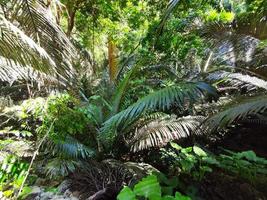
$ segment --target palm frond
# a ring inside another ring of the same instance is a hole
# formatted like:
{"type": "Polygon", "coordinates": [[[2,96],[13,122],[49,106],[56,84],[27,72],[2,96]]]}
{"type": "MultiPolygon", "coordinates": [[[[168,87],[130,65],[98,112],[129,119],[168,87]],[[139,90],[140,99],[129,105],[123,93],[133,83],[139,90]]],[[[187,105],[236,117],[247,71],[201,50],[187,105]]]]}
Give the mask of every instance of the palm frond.
{"type": "Polygon", "coordinates": [[[56,79],[55,77],[43,72],[36,70],[35,70],[27,65],[28,66],[22,66],[16,63],[10,59],[8,61],[5,57],[0,57],[0,80],[10,83],[12,85],[15,81],[20,80],[25,80],[34,81],[38,83],[38,85],[45,85],[45,83],[50,82],[48,83],[60,84],[64,85],[65,80],[60,80],[60,78],[56,79]]]}
{"type": "Polygon", "coordinates": [[[74,138],[70,136],[66,136],[64,139],[56,141],[50,140],[45,144],[46,146],[46,150],[47,150],[49,154],[56,155],[61,155],[64,157],[76,159],[79,158],[84,159],[92,157],[95,153],[93,150],[88,147],[84,145],[80,142],[74,138]]]}
{"type": "Polygon", "coordinates": [[[131,79],[136,71],[138,67],[136,64],[126,75],[123,79],[124,80],[121,80],[116,88],[116,92],[115,90],[112,103],[112,110],[111,114],[116,114],[118,112],[121,102],[122,99],[124,95],[130,80],[132,80],[131,79]]]}
{"type": "MultiPolygon", "coordinates": [[[[37,70],[49,74],[56,74],[56,65],[51,56],[47,54],[45,50],[34,42],[31,38],[26,35],[19,29],[7,20],[6,20],[4,16],[0,14],[0,52],[1,60],[6,59],[5,63],[12,67],[12,64],[18,64],[24,67],[28,65],[37,70]],[[9,59],[13,61],[13,63],[9,61],[9,59]]],[[[16,66],[15,70],[20,70],[16,66]]],[[[7,70],[5,74],[9,74],[7,70]]]]}
{"type": "Polygon", "coordinates": [[[17,7],[16,13],[12,12],[14,15],[12,17],[18,21],[20,25],[19,26],[25,33],[35,39],[36,43],[37,42],[50,53],[53,54],[53,58],[58,61],[63,62],[63,58],[70,60],[73,55],[74,57],[74,47],[66,35],[56,23],[53,17],[44,3],[40,0],[11,0],[16,2],[17,7]]]}
{"type": "Polygon", "coordinates": [[[240,120],[246,119],[249,115],[260,114],[266,110],[267,108],[267,96],[265,95],[261,96],[250,99],[231,107],[211,117],[205,122],[204,121],[203,126],[204,128],[208,128],[213,131],[223,128],[231,124],[240,120]]]}
{"type": "Polygon", "coordinates": [[[70,78],[74,78],[75,71],[72,67],[72,60],[75,55],[74,47],[60,27],[56,24],[49,13],[49,10],[41,0],[13,0],[6,4],[1,3],[2,8],[5,9],[5,13],[1,12],[0,15],[1,19],[0,26],[0,31],[1,35],[0,48],[1,56],[13,60],[17,65],[17,63],[23,67],[27,66],[46,73],[50,72],[49,74],[56,78],[64,79],[62,77],[66,78],[65,83],[69,82],[70,78]]]}
{"type": "Polygon", "coordinates": [[[157,34],[160,34],[162,31],[166,22],[170,15],[173,10],[179,2],[181,0],[170,0],[168,5],[167,8],[164,13],[161,21],[159,25],[157,30],[157,34]]]}
{"type": "Polygon", "coordinates": [[[50,159],[45,167],[46,174],[51,178],[53,178],[61,176],[63,177],[68,175],[73,172],[81,165],[79,161],[68,159],[64,157],[55,157],[57,158],[50,159]]]}
{"type": "Polygon", "coordinates": [[[218,81],[222,80],[227,83],[234,87],[241,88],[246,88],[249,90],[253,90],[257,88],[262,88],[266,90],[267,90],[267,81],[264,80],[255,76],[246,75],[239,73],[235,73],[223,71],[219,71],[212,73],[206,78],[212,81],[218,81]]]}
{"type": "Polygon", "coordinates": [[[237,27],[233,26],[233,24],[227,24],[220,22],[211,22],[213,23],[208,23],[199,28],[200,35],[210,43],[212,47],[217,49],[213,58],[213,62],[217,60],[217,64],[227,63],[233,65],[245,63],[249,65],[256,51],[256,48],[260,41],[257,37],[249,34],[239,32],[237,27]]]}
{"type": "Polygon", "coordinates": [[[108,120],[103,124],[103,128],[101,130],[101,136],[105,135],[105,138],[109,139],[113,139],[116,135],[116,131],[122,131],[126,128],[145,112],[148,111],[167,110],[175,103],[181,111],[185,110],[185,103],[193,103],[201,100],[201,99],[205,93],[209,93],[216,96],[216,90],[211,86],[207,84],[202,82],[197,83],[182,83],[178,85],[168,87],[146,96],[141,99],[135,103],[131,106],[115,115],[108,120]],[[112,134],[111,138],[104,134],[111,134],[112,134]]]}
{"type": "Polygon", "coordinates": [[[140,128],[137,128],[134,134],[134,136],[129,142],[132,151],[136,152],[147,148],[154,147],[159,147],[165,145],[170,141],[188,137],[192,134],[199,135],[202,133],[199,128],[200,124],[204,121],[205,117],[201,116],[189,116],[178,118],[170,116],[165,117],[150,121],[146,124],[140,128]]]}

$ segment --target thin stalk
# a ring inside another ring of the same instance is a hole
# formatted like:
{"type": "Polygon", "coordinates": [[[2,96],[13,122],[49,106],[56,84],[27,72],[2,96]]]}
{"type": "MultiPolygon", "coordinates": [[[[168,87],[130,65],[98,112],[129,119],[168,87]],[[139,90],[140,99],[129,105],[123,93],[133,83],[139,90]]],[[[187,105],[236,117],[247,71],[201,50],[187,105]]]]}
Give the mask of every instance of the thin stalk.
{"type": "Polygon", "coordinates": [[[48,131],[47,132],[38,145],[36,151],[34,153],[32,158],[28,169],[25,177],[20,187],[19,191],[17,195],[17,199],[18,198],[22,191],[25,183],[29,175],[31,168],[33,164],[33,162],[38,154],[39,152],[39,150],[41,146],[49,134],[55,121],[55,119],[51,124],[48,131]]]}

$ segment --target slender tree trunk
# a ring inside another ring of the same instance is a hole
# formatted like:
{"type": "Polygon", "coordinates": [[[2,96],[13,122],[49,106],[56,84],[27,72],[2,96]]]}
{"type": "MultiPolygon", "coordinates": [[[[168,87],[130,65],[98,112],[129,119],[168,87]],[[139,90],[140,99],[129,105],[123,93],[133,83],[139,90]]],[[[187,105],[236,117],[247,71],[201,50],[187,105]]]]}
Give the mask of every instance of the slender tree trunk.
{"type": "Polygon", "coordinates": [[[73,29],[74,28],[75,18],[76,11],[77,9],[68,8],[68,15],[69,13],[68,24],[67,31],[66,35],[69,37],[70,37],[73,29]]]}
{"type": "Polygon", "coordinates": [[[118,73],[118,69],[117,56],[117,49],[115,44],[111,37],[109,37],[108,40],[108,53],[109,69],[109,74],[110,82],[113,83],[115,81],[117,73],[118,73]]]}

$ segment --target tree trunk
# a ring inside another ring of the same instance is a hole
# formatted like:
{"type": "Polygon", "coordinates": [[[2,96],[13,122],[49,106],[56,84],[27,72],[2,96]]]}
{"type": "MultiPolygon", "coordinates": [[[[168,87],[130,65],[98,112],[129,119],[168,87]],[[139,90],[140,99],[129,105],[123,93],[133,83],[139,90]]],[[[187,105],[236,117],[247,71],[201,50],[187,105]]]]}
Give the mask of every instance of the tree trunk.
{"type": "Polygon", "coordinates": [[[68,23],[67,32],[66,34],[69,38],[71,35],[72,31],[74,27],[75,17],[76,11],[75,7],[72,11],[72,8],[68,7],[67,9],[68,9],[69,18],[68,19],[68,23]]]}
{"type": "Polygon", "coordinates": [[[117,54],[117,50],[116,46],[114,42],[111,38],[110,36],[108,39],[108,53],[109,69],[109,74],[110,82],[114,82],[116,78],[116,76],[118,72],[117,54]]]}

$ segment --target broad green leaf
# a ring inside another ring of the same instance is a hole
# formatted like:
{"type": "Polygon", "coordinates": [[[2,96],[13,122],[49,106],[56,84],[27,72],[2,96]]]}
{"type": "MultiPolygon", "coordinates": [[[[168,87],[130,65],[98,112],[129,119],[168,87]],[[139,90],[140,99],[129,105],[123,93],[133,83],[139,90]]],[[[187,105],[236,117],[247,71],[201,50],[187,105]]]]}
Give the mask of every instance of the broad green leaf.
{"type": "Polygon", "coordinates": [[[220,162],[218,162],[215,158],[209,157],[204,157],[203,160],[204,161],[208,164],[211,164],[214,165],[212,164],[217,165],[219,166],[220,164],[220,162]]]}
{"type": "Polygon", "coordinates": [[[257,161],[257,157],[255,153],[252,151],[243,151],[245,152],[237,153],[237,157],[240,158],[245,158],[250,161],[257,161]]]}
{"type": "Polygon", "coordinates": [[[172,196],[168,196],[170,195],[162,197],[162,200],[174,200],[176,199],[172,196]]]}
{"type": "Polygon", "coordinates": [[[134,192],[127,186],[123,188],[117,197],[117,200],[136,200],[136,198],[134,192]]]}
{"type": "Polygon", "coordinates": [[[134,189],[134,193],[139,196],[143,196],[151,200],[160,200],[161,196],[161,188],[158,181],[156,176],[154,175],[150,175],[150,176],[143,178],[139,183],[135,185],[134,189]]]}
{"type": "Polygon", "coordinates": [[[193,148],[192,150],[192,147],[186,147],[188,148],[184,148],[180,151],[185,154],[192,152],[193,148]]]}
{"type": "Polygon", "coordinates": [[[181,150],[183,148],[177,144],[173,142],[170,142],[170,144],[173,148],[177,150],[181,150]]]}
{"type": "Polygon", "coordinates": [[[200,169],[205,172],[212,172],[212,168],[211,168],[207,166],[200,166],[200,169]]]}
{"type": "Polygon", "coordinates": [[[193,149],[194,153],[199,156],[202,157],[207,157],[207,155],[205,151],[204,151],[200,148],[196,146],[194,146],[193,149]]]}
{"type": "Polygon", "coordinates": [[[175,200],[191,200],[191,198],[187,196],[185,196],[178,192],[176,192],[175,195],[175,200]]]}

